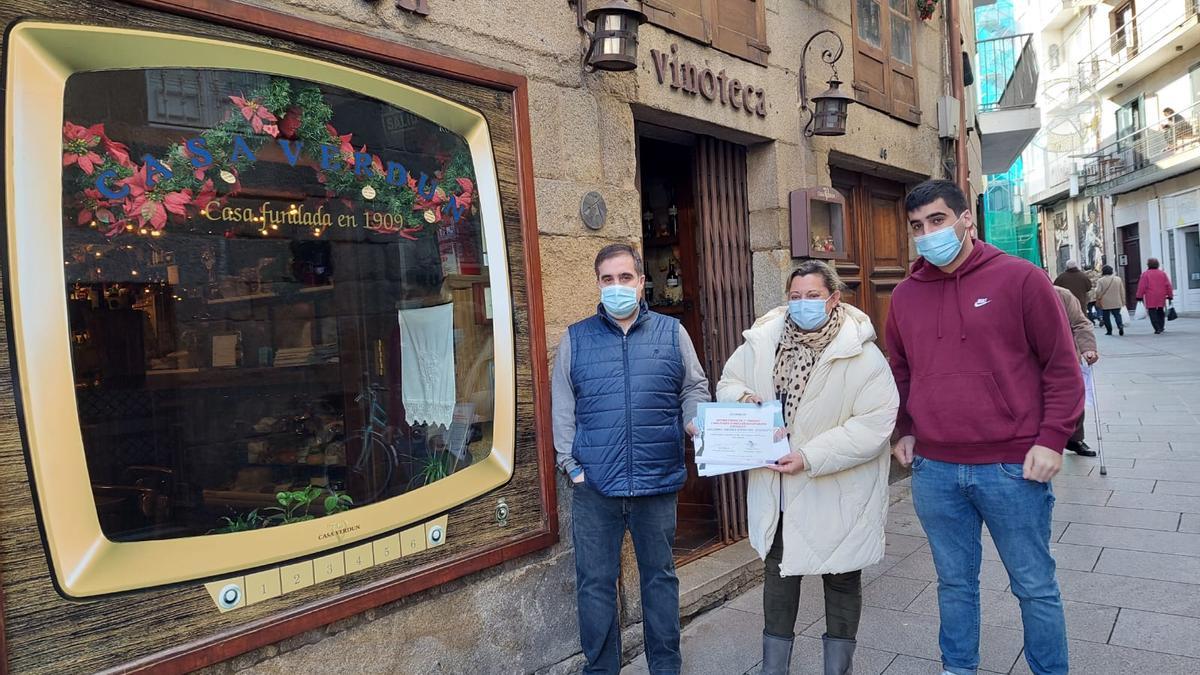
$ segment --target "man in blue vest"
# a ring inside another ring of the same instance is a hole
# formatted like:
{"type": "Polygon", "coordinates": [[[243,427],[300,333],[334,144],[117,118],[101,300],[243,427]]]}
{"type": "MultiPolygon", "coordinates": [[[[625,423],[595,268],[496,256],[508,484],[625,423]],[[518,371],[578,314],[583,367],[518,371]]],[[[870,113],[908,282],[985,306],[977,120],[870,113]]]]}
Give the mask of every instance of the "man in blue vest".
{"type": "Polygon", "coordinates": [[[573,490],[572,532],[576,559],[578,617],[582,650],[588,662],[583,672],[616,675],[621,667],[620,629],[616,598],[622,541],[627,528],[634,544],[640,580],[646,655],[651,674],[678,674],[681,668],[678,586],[672,554],[676,523],[676,495],[688,477],[684,462],[684,433],[697,434],[693,420],[699,403],[710,400],[709,386],[688,334],[678,320],[650,311],[643,298],[643,261],[633,248],[622,243],[603,247],[594,261],[601,301],[594,315],[569,327],[559,344],[552,380],[553,426],[558,465],[570,477],[573,490]]]}

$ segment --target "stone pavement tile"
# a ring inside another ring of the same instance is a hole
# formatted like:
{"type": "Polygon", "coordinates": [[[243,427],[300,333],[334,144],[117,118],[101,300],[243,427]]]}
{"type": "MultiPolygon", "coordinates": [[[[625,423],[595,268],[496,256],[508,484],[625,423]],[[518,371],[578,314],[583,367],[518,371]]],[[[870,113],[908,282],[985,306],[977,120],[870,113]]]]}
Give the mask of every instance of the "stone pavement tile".
{"type": "Polygon", "coordinates": [[[1160,611],[1166,613],[1200,618],[1200,586],[1191,584],[1059,569],[1057,574],[1062,595],[1065,600],[1149,611],[1160,611]]]}
{"type": "Polygon", "coordinates": [[[1100,547],[1053,542],[1051,546],[1051,552],[1059,569],[1069,569],[1081,571],[1091,571],[1100,555],[1102,549],[1100,547]]]}
{"type": "Polygon", "coordinates": [[[1056,513],[1051,524],[1051,542],[1058,542],[1069,525],[1068,521],[1058,519],[1056,513]]]}
{"type": "Polygon", "coordinates": [[[1167,480],[1187,482],[1200,482],[1200,463],[1189,461],[1151,460],[1137,461],[1134,468],[1109,468],[1109,475],[1115,478],[1135,478],[1159,480],[1167,480]]]}
{"type": "MultiPolygon", "coordinates": [[[[937,577],[931,552],[917,551],[906,558],[891,569],[887,575],[930,582],[935,582],[937,577]]],[[[1009,582],[1003,563],[984,560],[981,565],[980,584],[981,588],[987,588],[995,590],[1006,590],[1009,582]]]]}
{"type": "Polygon", "coordinates": [[[888,534],[886,538],[885,555],[891,555],[898,556],[902,558],[926,545],[925,537],[918,537],[896,534],[888,534]]]}
{"type": "Polygon", "coordinates": [[[1189,438],[1200,435],[1200,426],[1192,425],[1182,426],[1149,426],[1139,425],[1135,427],[1126,425],[1121,429],[1106,428],[1104,432],[1104,439],[1115,441],[1170,441],[1182,438],[1189,438]]]}
{"type": "MultiPolygon", "coordinates": [[[[1064,611],[1067,621],[1068,637],[1093,642],[1106,643],[1119,613],[1117,607],[1069,601],[1064,601],[1064,611]]],[[[980,589],[981,609],[981,623],[986,626],[994,626],[1022,630],[1022,623],[1019,602],[1010,592],[980,589]]],[[[936,584],[932,584],[908,607],[907,611],[937,617],[939,613],[936,584]]]]}
{"type": "Polygon", "coordinates": [[[680,647],[683,657],[683,672],[698,675],[726,675],[730,673],[744,673],[761,661],[762,633],[762,621],[760,617],[725,606],[701,615],[687,626],[683,632],[680,647]]]}
{"type": "Polygon", "coordinates": [[[1118,490],[1128,492],[1138,492],[1149,493],[1153,491],[1155,480],[1151,479],[1138,479],[1116,478],[1112,476],[1104,476],[1094,475],[1085,477],[1060,474],[1053,479],[1052,483],[1055,489],[1059,487],[1080,488],[1098,490],[1118,490]]]}
{"type": "Polygon", "coordinates": [[[1183,533],[1200,534],[1200,515],[1188,513],[1182,514],[1178,532],[1183,533]]]}
{"type": "MultiPolygon", "coordinates": [[[[1200,660],[1131,648],[1068,640],[1070,672],[1083,675],[1193,675],[1200,672],[1200,660]]],[[[1021,657],[1012,670],[1012,675],[1032,675],[1027,662],[1021,657]]]]}
{"type": "Polygon", "coordinates": [[[1115,492],[1107,505],[1111,507],[1137,509],[1155,510],[1179,513],[1183,512],[1194,513],[1200,513],[1200,496],[1191,496],[1163,494],[1126,493],[1115,492]]]}
{"type": "MultiPolygon", "coordinates": [[[[940,651],[938,645],[938,618],[930,616],[871,607],[864,607],[858,635],[860,646],[932,660],[940,660],[940,651]]],[[[996,627],[981,634],[980,665],[982,669],[998,672],[1006,672],[1010,670],[1022,648],[1022,632],[1015,630],[996,627]]],[[[819,637],[824,627],[812,626],[805,634],[811,637],[819,637]]]]}
{"type": "Polygon", "coordinates": [[[1154,552],[1200,556],[1200,537],[1195,534],[1072,523],[1061,538],[1062,543],[1068,543],[1154,552]]]}
{"type": "MultiPolygon", "coordinates": [[[[824,672],[823,644],[820,637],[797,636],[794,644],[790,672],[799,674],[824,672]]],[[[855,675],[881,675],[895,658],[895,653],[870,648],[860,644],[855,651],[853,663],[853,671],[855,675]]]]}
{"type": "Polygon", "coordinates": [[[744,592],[734,599],[726,603],[724,606],[744,612],[757,614],[763,616],[763,590],[764,586],[760,583],[744,592]]]}
{"type": "Polygon", "coordinates": [[[1059,478],[1053,481],[1053,489],[1057,504],[1083,504],[1097,506],[1104,506],[1112,493],[1112,490],[1100,489],[1089,489],[1070,487],[1059,485],[1059,478]]]}
{"type": "MultiPolygon", "coordinates": [[[[883,675],[935,675],[941,671],[941,662],[902,655],[897,655],[883,675]]],[[[979,675],[993,675],[992,671],[978,670],[979,675]]]]}
{"type": "Polygon", "coordinates": [[[863,599],[864,605],[896,610],[903,610],[919,596],[932,582],[884,575],[866,585],[863,589],[863,599]]]}
{"type": "Polygon", "coordinates": [[[1112,633],[1111,644],[1139,648],[1162,653],[1194,657],[1200,657],[1200,619],[1168,615],[1135,610],[1124,609],[1112,633]]]}
{"type": "Polygon", "coordinates": [[[1094,570],[1098,573],[1189,583],[1200,584],[1200,557],[1184,556],[1109,548],[1104,550],[1094,570]]]}
{"type": "MultiPolygon", "coordinates": [[[[864,585],[869,583],[886,572],[903,559],[900,555],[885,554],[879,563],[869,566],[863,570],[862,581],[864,585]]],[[[889,535],[889,543],[892,536],[901,536],[899,535],[889,535]]],[[[924,546],[924,540],[919,540],[923,543],[919,545],[924,546]]]]}
{"type": "Polygon", "coordinates": [[[886,534],[898,534],[921,538],[926,538],[924,531],[916,515],[890,511],[885,528],[886,534]]]}
{"type": "Polygon", "coordinates": [[[1156,494],[1169,494],[1191,496],[1200,496],[1200,483],[1182,482],[1163,480],[1159,480],[1155,485],[1153,492],[1156,494]]]}
{"type": "Polygon", "coordinates": [[[1191,452],[1200,453],[1200,441],[1194,440],[1173,440],[1169,443],[1172,450],[1184,452],[1191,452]]]}
{"type": "Polygon", "coordinates": [[[1075,504],[1055,504],[1053,516],[1054,520],[1081,523],[1174,532],[1178,525],[1178,515],[1163,511],[1091,506],[1075,504]]]}
{"type": "MultiPolygon", "coordinates": [[[[1144,413],[1137,416],[1137,423],[1146,426],[1181,426],[1187,428],[1194,428],[1200,425],[1200,419],[1186,411],[1176,411],[1165,413],[1156,410],[1156,413],[1144,413]]],[[[1120,423],[1124,424],[1125,417],[1123,415],[1120,423]]]]}
{"type": "Polygon", "coordinates": [[[1139,435],[1135,433],[1114,433],[1109,431],[1105,431],[1103,437],[1105,442],[1137,442],[1151,439],[1144,439],[1139,435]]]}

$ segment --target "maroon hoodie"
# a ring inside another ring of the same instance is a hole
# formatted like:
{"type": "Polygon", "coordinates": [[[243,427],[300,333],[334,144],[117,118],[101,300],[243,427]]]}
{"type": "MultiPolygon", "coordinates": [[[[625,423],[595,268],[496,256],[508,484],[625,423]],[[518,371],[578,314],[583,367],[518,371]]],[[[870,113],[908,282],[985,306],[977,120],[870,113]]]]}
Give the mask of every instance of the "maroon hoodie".
{"type": "Polygon", "coordinates": [[[889,358],[900,394],[898,434],[916,436],[916,454],[930,459],[964,464],[1023,463],[1027,452],[1035,443],[1061,452],[1083,410],[1084,390],[1077,354],[1063,307],[1043,270],[978,240],[971,254],[952,275],[918,257],[911,267],[911,276],[898,285],[892,296],[886,330],[889,358]]]}

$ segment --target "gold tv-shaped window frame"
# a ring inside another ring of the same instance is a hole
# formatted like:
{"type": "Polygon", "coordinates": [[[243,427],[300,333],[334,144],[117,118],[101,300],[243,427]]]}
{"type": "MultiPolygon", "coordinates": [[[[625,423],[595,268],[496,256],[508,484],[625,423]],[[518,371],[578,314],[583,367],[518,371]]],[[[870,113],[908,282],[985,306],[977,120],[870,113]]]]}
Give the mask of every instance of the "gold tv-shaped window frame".
{"type": "Polygon", "coordinates": [[[431,93],[352,68],[256,46],[183,35],[103,27],[23,21],[10,31],[7,46],[5,155],[8,295],[19,392],[19,407],[40,520],[56,586],[66,597],[85,598],[216,577],[316,554],[382,535],[436,515],[506,483],[513,474],[515,433],[515,357],[509,272],[505,255],[493,255],[490,260],[495,368],[494,444],[487,458],[421,489],[326,518],[253,531],[153,541],[115,543],[104,536],[93,501],[75,398],[65,282],[62,270],[62,122],[66,81],[75,73],[120,69],[189,68],[240,70],[301,79],[350,90],[409,111],[434,122],[466,139],[475,169],[481,220],[487,251],[506,252],[496,172],[487,122],[480,113],[431,93]]]}

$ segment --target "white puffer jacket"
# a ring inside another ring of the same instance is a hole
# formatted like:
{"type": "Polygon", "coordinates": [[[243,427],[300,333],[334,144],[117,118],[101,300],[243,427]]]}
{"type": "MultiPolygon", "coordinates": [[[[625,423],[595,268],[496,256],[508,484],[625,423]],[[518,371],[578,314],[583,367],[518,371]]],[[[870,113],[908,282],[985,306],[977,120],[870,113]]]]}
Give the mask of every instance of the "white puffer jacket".
{"type": "MultiPolygon", "coordinates": [[[[889,443],[898,411],[899,395],[887,361],[874,342],[876,333],[868,317],[858,309],[843,303],[846,315],[842,328],[821,356],[804,389],[795,423],[789,429],[791,448],[804,454],[806,470],[791,476],[764,469],[750,470],[747,499],[750,543],[764,560],[774,539],[783,501],[783,576],[850,572],[878,562],[884,554],[884,529],[888,502],[889,443]]],[[[744,340],[726,364],[717,387],[717,401],[732,402],[751,392],[768,401],[775,398],[773,375],[776,350],[787,320],[787,306],[771,310],[743,333],[744,340]]]]}

